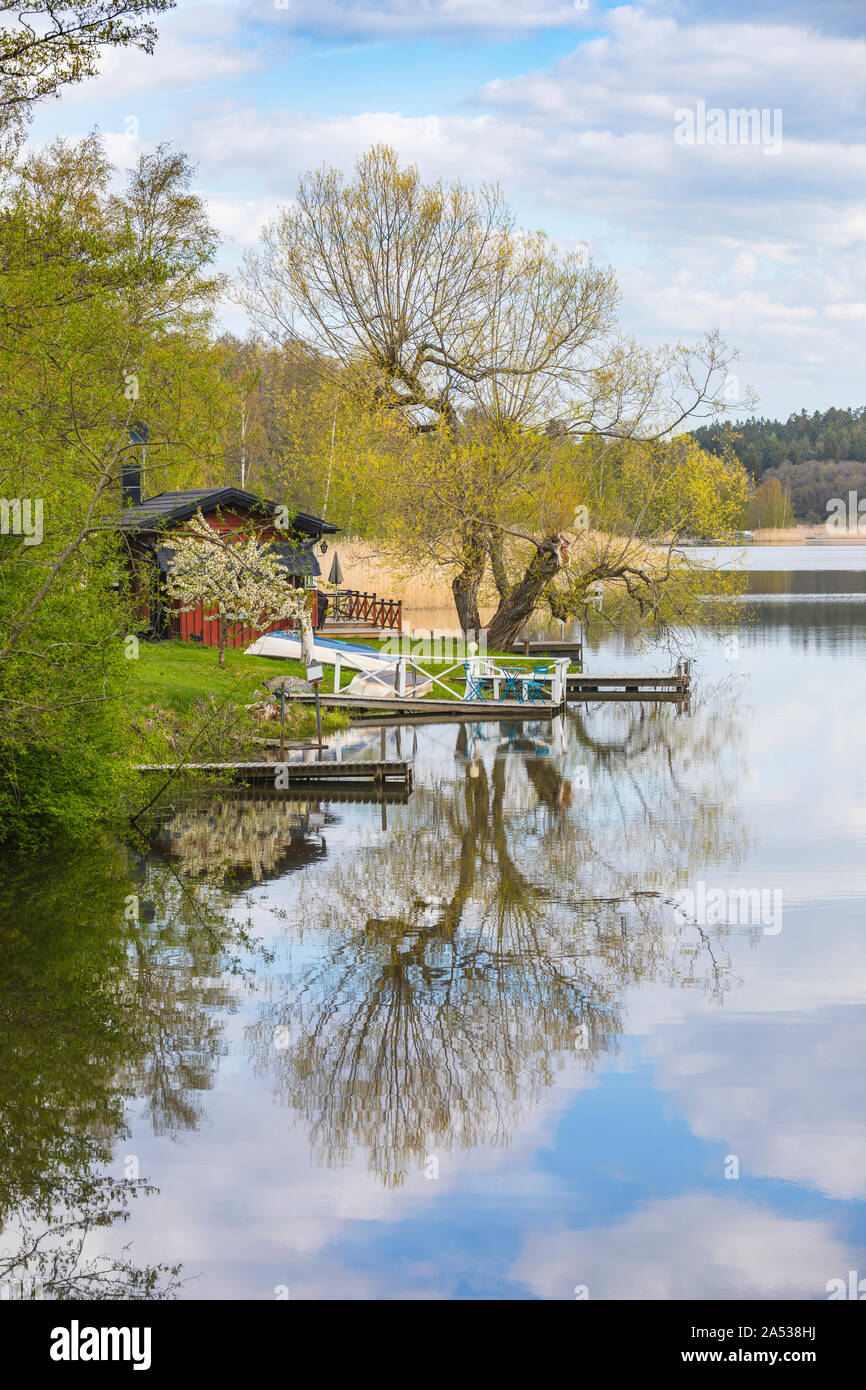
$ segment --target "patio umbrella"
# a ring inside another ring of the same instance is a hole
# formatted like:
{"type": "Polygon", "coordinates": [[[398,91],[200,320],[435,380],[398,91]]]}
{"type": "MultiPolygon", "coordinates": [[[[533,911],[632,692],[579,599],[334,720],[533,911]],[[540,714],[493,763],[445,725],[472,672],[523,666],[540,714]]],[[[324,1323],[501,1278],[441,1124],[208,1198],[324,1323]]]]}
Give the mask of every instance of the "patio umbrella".
{"type": "Polygon", "coordinates": [[[344,577],[339,558],[338,552],[335,549],[328,577],[328,581],[332,584],[338,587],[342,584],[344,577]]]}

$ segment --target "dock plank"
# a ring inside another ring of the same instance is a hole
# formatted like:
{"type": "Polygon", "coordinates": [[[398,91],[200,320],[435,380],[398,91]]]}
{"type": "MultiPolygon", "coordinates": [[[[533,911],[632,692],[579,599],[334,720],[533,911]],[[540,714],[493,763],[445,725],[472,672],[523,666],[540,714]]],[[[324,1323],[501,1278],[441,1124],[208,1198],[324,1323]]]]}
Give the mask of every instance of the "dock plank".
{"type": "Polygon", "coordinates": [[[181,765],[139,765],[137,770],[142,773],[195,772],[229,774],[235,780],[275,782],[277,775],[289,785],[329,782],[364,782],[377,784],[398,782],[411,787],[413,776],[413,761],[404,759],[383,761],[346,761],[280,762],[192,763],[181,765]]]}

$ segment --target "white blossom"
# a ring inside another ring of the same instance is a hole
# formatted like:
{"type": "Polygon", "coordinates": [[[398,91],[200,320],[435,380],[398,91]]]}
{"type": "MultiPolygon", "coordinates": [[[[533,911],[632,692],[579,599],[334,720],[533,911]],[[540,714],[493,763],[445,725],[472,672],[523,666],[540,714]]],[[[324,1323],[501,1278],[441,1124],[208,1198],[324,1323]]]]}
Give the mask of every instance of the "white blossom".
{"type": "Polygon", "coordinates": [[[171,540],[174,552],[167,577],[167,593],[178,602],[183,611],[190,611],[201,605],[205,611],[214,611],[224,625],[239,622],[262,628],[279,619],[294,620],[304,632],[311,623],[305,592],[291,586],[288,577],[269,552],[269,543],[260,541],[254,536],[233,542],[230,532],[220,531],[210,526],[198,512],[185,531],[171,540]]]}

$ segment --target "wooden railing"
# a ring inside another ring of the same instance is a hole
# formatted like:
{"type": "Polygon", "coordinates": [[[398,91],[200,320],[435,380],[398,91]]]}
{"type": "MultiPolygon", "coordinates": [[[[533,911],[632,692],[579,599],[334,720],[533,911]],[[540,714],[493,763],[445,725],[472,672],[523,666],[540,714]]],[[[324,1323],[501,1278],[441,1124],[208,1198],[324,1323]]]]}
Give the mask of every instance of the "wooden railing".
{"type": "Polygon", "coordinates": [[[329,596],[329,601],[326,622],[352,622],[365,623],[385,629],[395,629],[402,634],[402,601],[352,590],[341,590],[329,596]]]}

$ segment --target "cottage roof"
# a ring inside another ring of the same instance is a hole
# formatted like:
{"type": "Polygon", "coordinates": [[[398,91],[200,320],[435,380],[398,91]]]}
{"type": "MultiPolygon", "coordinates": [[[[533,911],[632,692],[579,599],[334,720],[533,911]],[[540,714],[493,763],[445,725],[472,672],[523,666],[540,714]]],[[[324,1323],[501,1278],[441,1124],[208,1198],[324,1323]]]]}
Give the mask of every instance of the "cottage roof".
{"type": "MultiPolygon", "coordinates": [[[[277,513],[279,505],[233,486],[226,486],[161,493],[122,510],[117,523],[126,532],[148,532],[161,531],[190,519],[199,511],[211,511],[218,508],[257,512],[269,518],[277,513]]],[[[303,512],[297,512],[291,517],[290,528],[294,533],[311,537],[317,540],[322,536],[336,533],[340,528],[322,519],[303,512]]]]}

